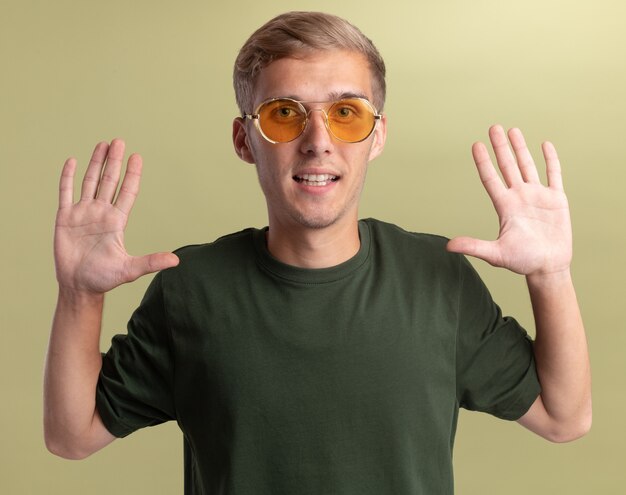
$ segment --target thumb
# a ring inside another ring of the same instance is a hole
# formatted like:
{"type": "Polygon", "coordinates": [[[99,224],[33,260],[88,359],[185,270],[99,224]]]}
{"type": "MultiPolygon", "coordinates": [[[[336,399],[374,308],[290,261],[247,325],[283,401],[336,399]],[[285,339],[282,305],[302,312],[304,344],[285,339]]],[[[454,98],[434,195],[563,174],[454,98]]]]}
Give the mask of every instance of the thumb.
{"type": "Polygon", "coordinates": [[[131,258],[127,274],[128,274],[128,281],[131,282],[144,275],[179,265],[179,259],[176,255],[170,252],[162,252],[141,256],[133,257],[131,258]]]}
{"type": "Polygon", "coordinates": [[[447,244],[446,248],[448,251],[471,256],[481,259],[494,266],[500,266],[499,262],[500,258],[496,241],[489,241],[481,240],[469,237],[457,237],[450,240],[447,244]]]}

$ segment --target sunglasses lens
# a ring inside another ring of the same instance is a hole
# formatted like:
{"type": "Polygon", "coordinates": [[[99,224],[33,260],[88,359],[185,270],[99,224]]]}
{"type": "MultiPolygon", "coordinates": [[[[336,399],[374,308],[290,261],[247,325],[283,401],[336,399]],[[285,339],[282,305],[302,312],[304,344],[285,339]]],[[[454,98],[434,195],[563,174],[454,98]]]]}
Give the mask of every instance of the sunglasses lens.
{"type": "Polygon", "coordinates": [[[374,109],[364,99],[343,99],[333,104],[329,110],[328,115],[328,124],[334,136],[343,141],[353,143],[361,141],[367,138],[373,130],[376,122],[375,113],[374,109]]]}
{"type": "Polygon", "coordinates": [[[284,99],[279,99],[265,103],[259,110],[259,124],[264,135],[271,140],[275,142],[283,143],[291,141],[298,137],[302,133],[306,120],[306,114],[303,108],[295,101],[284,99]]]}
{"type": "MultiPolygon", "coordinates": [[[[327,112],[328,127],[335,138],[345,142],[354,143],[365,140],[372,132],[376,123],[376,116],[374,108],[365,99],[353,98],[348,98],[336,102],[331,105],[327,112]]],[[[288,99],[276,99],[264,103],[258,110],[258,124],[264,136],[269,140],[276,143],[285,143],[296,139],[303,131],[307,121],[307,113],[304,107],[296,101],[288,99]]]]}

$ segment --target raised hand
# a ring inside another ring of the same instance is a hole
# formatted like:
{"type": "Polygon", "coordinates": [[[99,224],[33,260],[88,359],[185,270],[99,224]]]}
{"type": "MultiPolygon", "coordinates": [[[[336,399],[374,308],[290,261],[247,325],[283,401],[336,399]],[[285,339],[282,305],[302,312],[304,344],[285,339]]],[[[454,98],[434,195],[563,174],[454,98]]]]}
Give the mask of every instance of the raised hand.
{"type": "Polygon", "coordinates": [[[143,275],[174,266],[178,263],[178,258],[172,253],[158,253],[135,257],[127,253],[124,244],[124,232],[129,215],[139,190],[142,160],[137,153],[129,157],[126,170],[118,192],[125,146],[124,141],[116,139],[110,144],[103,142],[96,146],[83,179],[80,200],[74,204],[73,194],[76,159],[70,158],[65,162],[59,186],[59,207],[56,218],[54,248],[57,279],[60,288],[91,293],[104,293],[124,283],[133,281],[143,275]]]}
{"type": "Polygon", "coordinates": [[[548,142],[543,143],[542,149],[546,165],[548,187],[541,185],[537,170],[520,129],[510,129],[507,136],[501,126],[494,126],[488,131],[502,178],[501,180],[491,161],[486,146],[482,143],[475,143],[472,152],[480,178],[497,212],[500,226],[498,238],[494,241],[487,241],[466,237],[453,238],[448,244],[448,250],[480,258],[495,266],[502,267],[527,276],[552,274],[569,269],[572,255],[572,237],[568,203],[563,189],[559,159],[553,145],[548,142]]]}

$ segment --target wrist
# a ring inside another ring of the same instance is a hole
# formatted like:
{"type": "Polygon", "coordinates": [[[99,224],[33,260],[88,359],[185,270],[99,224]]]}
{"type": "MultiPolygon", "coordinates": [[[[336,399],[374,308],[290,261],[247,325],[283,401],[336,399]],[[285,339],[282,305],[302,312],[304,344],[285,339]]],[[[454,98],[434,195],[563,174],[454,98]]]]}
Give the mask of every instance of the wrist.
{"type": "Polygon", "coordinates": [[[531,289],[536,289],[551,290],[560,288],[567,285],[571,285],[572,283],[571,270],[568,268],[558,271],[550,272],[543,272],[526,275],[527,286],[531,289]]]}
{"type": "Polygon", "coordinates": [[[104,305],[104,294],[82,291],[64,287],[59,287],[58,299],[53,321],[51,337],[50,351],[64,349],[66,344],[71,341],[83,348],[88,350],[92,358],[99,354],[99,337],[104,305]]]}
{"type": "Polygon", "coordinates": [[[104,293],[92,292],[93,291],[82,290],[64,286],[59,286],[58,295],[58,304],[65,307],[75,309],[88,307],[91,308],[102,306],[104,302],[104,293]]]}

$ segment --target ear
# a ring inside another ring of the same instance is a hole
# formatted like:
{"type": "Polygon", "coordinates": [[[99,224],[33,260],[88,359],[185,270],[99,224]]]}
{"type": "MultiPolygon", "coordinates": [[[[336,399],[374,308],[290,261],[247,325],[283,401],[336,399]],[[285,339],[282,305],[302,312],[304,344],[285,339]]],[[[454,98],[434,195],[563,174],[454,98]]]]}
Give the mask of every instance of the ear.
{"type": "Polygon", "coordinates": [[[382,117],[376,125],[372,145],[370,149],[369,157],[369,161],[372,161],[382,153],[386,141],[387,129],[387,122],[386,115],[383,114],[382,117]]]}
{"type": "Polygon", "coordinates": [[[246,125],[246,123],[242,117],[238,117],[233,120],[232,138],[235,151],[238,157],[247,163],[254,164],[255,160],[250,146],[246,125]]]}

